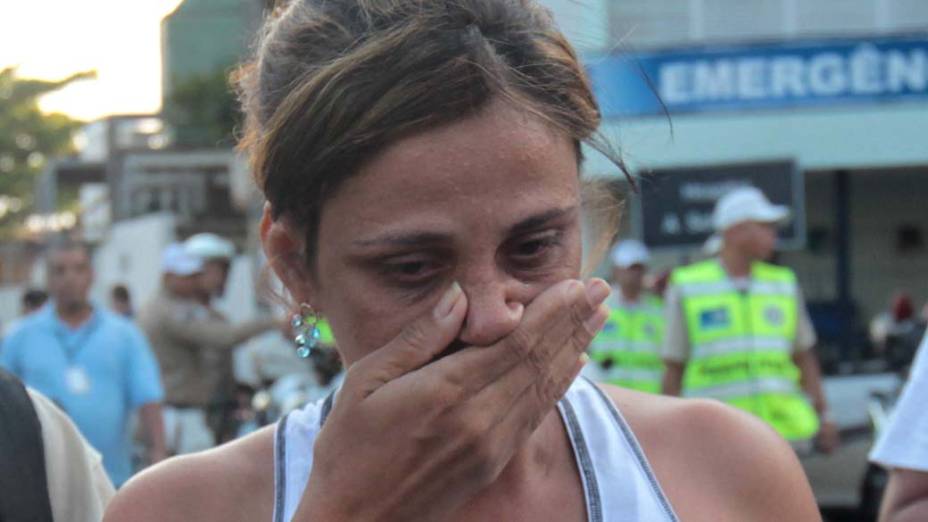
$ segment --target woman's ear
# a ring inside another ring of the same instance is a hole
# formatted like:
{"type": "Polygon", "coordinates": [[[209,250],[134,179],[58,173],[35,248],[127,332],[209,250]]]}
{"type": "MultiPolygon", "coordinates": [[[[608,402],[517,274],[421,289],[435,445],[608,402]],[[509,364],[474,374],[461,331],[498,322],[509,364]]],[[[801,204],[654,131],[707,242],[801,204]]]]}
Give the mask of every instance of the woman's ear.
{"type": "Polygon", "coordinates": [[[311,298],[314,294],[312,287],[311,275],[305,256],[305,241],[299,230],[288,220],[284,218],[273,220],[270,202],[265,204],[260,225],[260,235],[262,246],[270,266],[294,299],[296,303],[306,303],[312,306],[311,298]]]}

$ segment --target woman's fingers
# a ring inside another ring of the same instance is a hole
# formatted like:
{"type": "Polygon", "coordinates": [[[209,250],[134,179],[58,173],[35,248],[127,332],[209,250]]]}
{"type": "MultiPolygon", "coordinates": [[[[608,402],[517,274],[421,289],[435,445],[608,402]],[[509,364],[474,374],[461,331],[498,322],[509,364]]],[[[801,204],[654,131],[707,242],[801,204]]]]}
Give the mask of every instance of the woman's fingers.
{"type": "MultiPolygon", "coordinates": [[[[468,348],[421,370],[439,377],[458,403],[448,437],[461,439],[482,458],[478,460],[482,477],[490,479],[503,468],[517,447],[528,438],[567,390],[582,368],[581,355],[607,318],[609,309],[602,303],[609,294],[609,286],[599,279],[584,285],[577,281],[560,283],[538,296],[526,309],[522,323],[518,330],[493,346],[468,348]]],[[[450,402],[435,390],[431,397],[443,404],[450,402]]]]}
{"type": "Polygon", "coordinates": [[[346,379],[346,387],[350,377],[359,376],[352,379],[359,387],[356,391],[365,397],[387,383],[421,367],[430,361],[450,344],[459,335],[467,310],[467,300],[459,284],[454,282],[431,311],[405,327],[397,337],[383,347],[353,364],[346,379]]]}
{"type": "MultiPolygon", "coordinates": [[[[535,374],[535,379],[520,390],[512,387],[488,387],[475,403],[476,408],[480,409],[496,403],[496,417],[486,423],[490,427],[486,435],[486,453],[507,461],[538,427],[547,415],[551,413],[560,399],[580,373],[586,361],[585,348],[605,322],[608,315],[608,308],[601,303],[590,318],[580,327],[575,330],[564,344],[565,348],[557,352],[545,372],[535,374]],[[503,410],[498,407],[503,401],[509,406],[503,410]]],[[[519,367],[515,373],[523,373],[515,382],[522,382],[525,376],[533,374],[519,367]]]]}
{"type": "Polygon", "coordinates": [[[557,335],[553,334],[545,341],[555,344],[561,348],[554,351],[548,361],[541,367],[522,365],[516,367],[501,379],[499,386],[488,387],[478,399],[478,403],[507,405],[504,410],[498,410],[498,416],[493,424],[502,423],[528,427],[532,431],[544,416],[565,393],[583,366],[581,358],[590,342],[604,324],[608,315],[608,308],[603,304],[597,304],[591,315],[581,322],[573,322],[571,328],[566,328],[557,335]]]}
{"type": "Polygon", "coordinates": [[[581,370],[586,361],[585,349],[605,323],[609,313],[608,307],[601,304],[596,311],[584,325],[574,331],[565,343],[568,348],[557,353],[547,369],[547,372],[537,376],[523,391],[521,395],[511,402],[511,407],[500,420],[499,425],[507,432],[513,432],[514,441],[522,440],[531,433],[564,395],[581,370]],[[507,424],[513,429],[504,429],[507,424]]]}

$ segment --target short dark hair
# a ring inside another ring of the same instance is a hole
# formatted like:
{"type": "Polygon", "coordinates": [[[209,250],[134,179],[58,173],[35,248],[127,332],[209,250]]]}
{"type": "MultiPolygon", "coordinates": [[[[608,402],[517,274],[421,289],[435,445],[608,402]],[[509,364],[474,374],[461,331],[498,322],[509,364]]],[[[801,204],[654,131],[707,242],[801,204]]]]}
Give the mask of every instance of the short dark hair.
{"type": "Polygon", "coordinates": [[[128,288],[122,284],[117,284],[112,287],[111,296],[115,299],[126,302],[130,302],[130,296],[128,288]]]}
{"type": "Polygon", "coordinates": [[[48,299],[48,294],[44,290],[36,288],[27,288],[23,293],[21,299],[21,303],[24,308],[32,309],[36,309],[42,306],[48,299]]]}
{"type": "Polygon", "coordinates": [[[551,13],[534,0],[292,0],[267,21],[255,57],[235,74],[246,119],[240,148],[249,154],[255,177],[276,218],[286,215],[305,228],[308,262],[313,262],[322,207],[348,178],[356,174],[362,164],[405,135],[476,115],[495,98],[501,98],[553,125],[573,141],[579,163],[583,141],[624,167],[607,142],[595,134],[602,118],[586,74],[575,51],[555,25],[551,13]]]}

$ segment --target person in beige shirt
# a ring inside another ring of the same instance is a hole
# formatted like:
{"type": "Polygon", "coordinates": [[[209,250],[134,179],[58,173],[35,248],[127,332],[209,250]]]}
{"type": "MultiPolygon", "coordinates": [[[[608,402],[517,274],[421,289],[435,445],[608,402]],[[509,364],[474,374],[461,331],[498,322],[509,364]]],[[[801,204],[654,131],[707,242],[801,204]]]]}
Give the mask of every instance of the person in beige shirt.
{"type": "Polygon", "coordinates": [[[211,362],[215,360],[207,355],[212,350],[223,349],[227,350],[260,333],[278,327],[278,321],[263,319],[232,325],[212,314],[196,300],[203,265],[201,259],[191,256],[177,243],[165,249],[162,257],[163,287],[140,311],[139,324],[147,335],[161,367],[166,399],[165,422],[168,449],[175,455],[208,449],[216,444],[215,438],[206,421],[206,410],[212,397],[215,381],[205,377],[212,373],[211,362]]]}
{"type": "Polygon", "coordinates": [[[27,389],[41,426],[49,497],[54,522],[84,522],[102,520],[104,510],[109,501],[115,494],[115,490],[104,469],[101,455],[88,444],[72,421],[50,400],[35,390],[27,389]]]}
{"type": "MultiPolygon", "coordinates": [[[[232,242],[216,234],[203,232],[193,235],[184,241],[183,245],[187,253],[202,260],[203,268],[199,281],[199,288],[196,294],[196,299],[203,307],[211,320],[220,321],[229,324],[229,320],[215,305],[215,301],[224,296],[235,254],[235,247],[232,242]]],[[[222,443],[234,437],[235,413],[238,406],[237,396],[238,386],[235,376],[232,351],[225,347],[204,351],[204,361],[207,371],[203,376],[204,380],[209,381],[211,392],[208,414],[208,422],[215,435],[217,442],[222,443]]]]}

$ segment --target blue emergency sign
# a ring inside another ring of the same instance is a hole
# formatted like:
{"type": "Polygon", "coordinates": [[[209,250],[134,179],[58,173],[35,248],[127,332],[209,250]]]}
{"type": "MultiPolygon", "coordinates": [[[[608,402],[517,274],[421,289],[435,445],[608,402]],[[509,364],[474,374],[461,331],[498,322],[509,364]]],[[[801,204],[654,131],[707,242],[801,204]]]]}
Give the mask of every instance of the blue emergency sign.
{"type": "Polygon", "coordinates": [[[641,53],[630,53],[588,57],[585,63],[605,118],[664,114],[664,105],[670,114],[716,111],[733,111],[920,100],[928,100],[928,37],[921,35],[847,40],[794,41],[775,44],[703,47],[641,53]]]}

